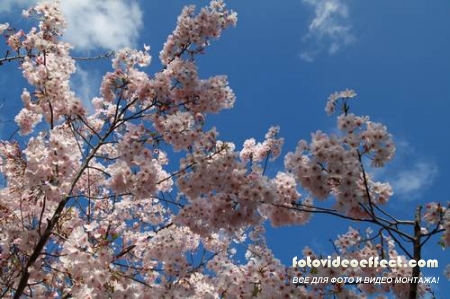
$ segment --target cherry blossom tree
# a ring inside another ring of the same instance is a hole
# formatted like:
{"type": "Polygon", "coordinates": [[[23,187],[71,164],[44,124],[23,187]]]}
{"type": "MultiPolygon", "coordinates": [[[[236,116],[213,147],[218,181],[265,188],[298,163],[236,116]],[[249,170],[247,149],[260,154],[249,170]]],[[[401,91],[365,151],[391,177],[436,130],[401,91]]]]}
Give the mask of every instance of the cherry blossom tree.
{"type": "MultiPolygon", "coordinates": [[[[0,191],[0,291],[3,298],[329,298],[365,298],[370,294],[379,294],[379,299],[390,293],[399,298],[419,298],[431,290],[418,281],[403,284],[345,283],[294,284],[292,277],[421,277],[420,268],[364,268],[324,267],[312,269],[284,265],[273,255],[264,238],[265,226],[305,225],[315,213],[369,224],[372,228],[363,232],[353,228],[336,238],[331,256],[352,259],[374,257],[405,260],[420,260],[422,250],[433,235],[440,235],[442,247],[450,247],[450,208],[434,202],[416,209],[414,220],[398,219],[384,209],[394,193],[389,183],[375,181],[370,174],[370,169],[383,166],[393,158],[395,150],[393,139],[384,125],[350,112],[350,104],[357,94],[351,89],[330,95],[325,111],[337,115],[337,133],[329,134],[319,131],[312,134],[311,141],[301,140],[295,150],[284,157],[285,168],[270,178],[265,172],[268,163],[280,156],[283,143],[278,127],[270,127],[263,141],[247,139],[241,149],[229,141],[218,140],[218,131],[206,123],[206,116],[234,107],[235,97],[225,75],[199,79],[195,58],[206,53],[209,44],[237,21],[237,14],[226,8],[224,2],[213,0],[208,6],[198,11],[192,6],[185,7],[159,55],[163,68],[155,74],[146,74],[145,69],[151,62],[148,45],[142,50],[122,49],[112,57],[112,70],[103,76],[99,97],[92,98],[93,112],[89,111],[68,84],[76,69],[69,44],[61,40],[66,24],[58,2],[43,2],[24,12],[24,16],[38,19],[39,25],[28,32],[13,29],[7,24],[0,25],[0,30],[6,38],[8,49],[1,63],[18,63],[28,86],[20,95],[23,107],[15,118],[20,134],[0,142],[1,170],[6,182],[0,191]],[[237,247],[246,247],[245,262],[237,262],[237,247]]],[[[307,247],[303,252],[305,258],[322,256],[307,247]]]]}

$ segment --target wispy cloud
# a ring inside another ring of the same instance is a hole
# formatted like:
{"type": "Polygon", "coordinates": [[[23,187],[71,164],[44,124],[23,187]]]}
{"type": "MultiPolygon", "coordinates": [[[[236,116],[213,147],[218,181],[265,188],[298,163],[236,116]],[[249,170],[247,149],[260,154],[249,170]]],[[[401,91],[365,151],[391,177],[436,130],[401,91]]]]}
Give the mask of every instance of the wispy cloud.
{"type": "Polygon", "coordinates": [[[395,194],[400,196],[403,200],[412,200],[417,198],[421,196],[432,184],[438,173],[438,168],[436,164],[432,162],[418,161],[410,167],[399,172],[391,182],[395,194]]]}
{"type": "Polygon", "coordinates": [[[395,141],[396,151],[394,160],[390,162],[384,168],[377,168],[366,166],[369,173],[375,181],[388,182],[393,187],[394,195],[397,199],[404,201],[412,201],[420,198],[433,184],[439,173],[439,168],[435,161],[430,157],[426,157],[421,153],[417,152],[412,144],[406,140],[397,138],[395,141]]]}
{"type": "Polygon", "coordinates": [[[314,18],[312,20],[309,25],[308,32],[304,37],[304,41],[307,45],[308,49],[300,53],[299,57],[305,61],[312,62],[319,53],[326,51],[331,55],[339,51],[343,48],[354,42],[356,39],[352,32],[352,27],[349,18],[349,10],[347,5],[340,0],[303,0],[303,2],[313,7],[315,12],[314,18]]]}
{"type": "Polygon", "coordinates": [[[81,67],[81,65],[77,63],[76,68],[76,72],[71,78],[71,87],[75,92],[77,96],[82,100],[84,106],[90,114],[95,110],[91,102],[92,98],[99,95],[99,88],[101,81],[101,75],[99,71],[92,69],[87,70],[81,67]]]}
{"type": "Polygon", "coordinates": [[[94,1],[90,0],[64,0],[62,3],[62,9],[68,23],[69,29],[65,35],[65,39],[74,45],[77,50],[92,50],[98,47],[111,50],[116,50],[125,46],[133,46],[139,35],[139,31],[143,24],[142,17],[143,17],[141,9],[136,1],[126,0],[94,1]]]}

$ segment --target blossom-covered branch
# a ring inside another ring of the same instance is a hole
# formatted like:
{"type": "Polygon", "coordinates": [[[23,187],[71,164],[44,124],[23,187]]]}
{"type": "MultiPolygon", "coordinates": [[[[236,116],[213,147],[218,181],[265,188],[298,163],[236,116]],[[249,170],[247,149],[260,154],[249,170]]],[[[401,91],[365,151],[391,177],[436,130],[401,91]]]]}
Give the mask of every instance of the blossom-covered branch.
{"type": "MultiPolygon", "coordinates": [[[[393,139],[384,125],[352,113],[349,104],[357,94],[351,89],[333,94],[326,105],[327,113],[337,113],[337,135],[318,131],[312,134],[312,141],[301,140],[295,150],[284,157],[285,169],[272,177],[266,171],[268,164],[281,155],[284,141],[277,126],[270,127],[262,142],[250,137],[240,149],[231,141],[219,140],[219,131],[207,122],[208,116],[233,107],[236,98],[225,75],[200,78],[196,62],[213,40],[237,22],[237,14],[226,7],[223,1],[214,0],[198,11],[193,5],[183,9],[174,30],[159,53],[162,69],[152,75],[144,70],[153,61],[145,44],[142,51],[127,48],[114,52],[110,71],[103,76],[99,95],[91,100],[93,109],[88,109],[69,84],[76,68],[70,45],[60,39],[66,26],[59,1],[43,2],[24,12],[25,17],[33,17],[40,22],[26,34],[23,30],[11,32],[9,24],[0,25],[0,32],[5,34],[8,50],[0,62],[17,61],[28,85],[19,95],[24,105],[15,117],[20,135],[17,140],[0,141],[0,172],[5,176],[5,184],[0,191],[0,297],[75,298],[258,298],[362,297],[375,293],[391,293],[400,298],[416,298],[428,290],[423,284],[340,284],[296,285],[288,282],[295,276],[339,276],[417,277],[421,275],[419,268],[337,268],[303,269],[284,266],[272,253],[265,240],[265,226],[306,225],[314,214],[323,214],[354,222],[371,224],[377,232],[367,229],[365,235],[353,228],[332,242],[337,254],[350,259],[360,259],[369,256],[397,259],[420,258],[424,247],[433,236],[441,235],[443,247],[450,247],[450,208],[438,203],[431,203],[417,211],[413,220],[399,219],[385,209],[394,196],[389,183],[375,181],[370,174],[370,167],[383,167],[394,158],[395,147],[393,139]],[[244,262],[237,258],[242,247],[246,250],[244,262]]],[[[319,257],[307,247],[304,256],[319,257]]]]}

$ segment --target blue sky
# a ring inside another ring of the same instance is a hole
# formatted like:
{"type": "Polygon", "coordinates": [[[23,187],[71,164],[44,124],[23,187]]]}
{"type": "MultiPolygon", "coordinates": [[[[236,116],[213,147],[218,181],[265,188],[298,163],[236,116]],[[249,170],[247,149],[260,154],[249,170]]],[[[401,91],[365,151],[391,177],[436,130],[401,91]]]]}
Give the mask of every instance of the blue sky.
{"type": "MultiPolygon", "coordinates": [[[[349,88],[354,89],[358,95],[351,108],[356,114],[369,115],[372,120],[384,123],[395,138],[397,146],[396,158],[385,170],[375,172],[377,177],[392,182],[395,194],[390,203],[390,211],[402,218],[412,218],[416,206],[429,201],[449,202],[448,180],[450,176],[449,135],[446,128],[450,128],[450,1],[395,0],[364,1],[340,0],[313,0],[263,1],[249,0],[245,1],[228,1],[228,6],[238,12],[238,26],[229,30],[207,50],[207,54],[198,59],[200,76],[205,77],[217,74],[227,74],[231,85],[237,96],[236,107],[206,120],[216,126],[222,140],[233,141],[239,148],[246,138],[254,137],[261,141],[270,125],[280,125],[285,140],[284,153],[294,150],[298,139],[310,139],[310,133],[320,129],[328,132],[334,129],[335,119],[326,115],[324,109],[327,98],[332,92],[349,88]]],[[[177,16],[185,4],[205,5],[207,1],[132,1],[120,0],[107,2],[62,0],[70,27],[66,38],[75,45],[74,55],[87,56],[126,46],[142,48],[144,43],[151,46],[152,64],[148,71],[152,74],[159,69],[158,55],[167,36],[174,29],[177,16]]],[[[308,226],[269,231],[268,239],[277,257],[288,263],[307,244],[317,251],[330,251],[328,239],[345,232],[349,224],[326,217],[316,217],[308,226]]],[[[102,74],[109,68],[109,61],[80,63],[73,83],[78,94],[86,100],[96,95],[102,74]]],[[[0,82],[4,88],[0,97],[4,101],[0,113],[2,121],[10,120],[21,105],[18,95],[23,86],[20,80],[12,80],[5,71],[0,73],[0,82]]],[[[31,22],[18,19],[21,10],[34,0],[3,0],[0,4],[0,23],[7,22],[17,27],[30,26],[31,22]]],[[[424,258],[438,258],[441,266],[439,271],[430,274],[442,277],[440,283],[433,286],[443,299],[443,290],[450,287],[442,275],[443,265],[450,262],[449,250],[442,252],[433,239],[424,252],[424,258]]],[[[12,122],[2,122],[0,134],[6,139],[15,128],[12,122]]],[[[284,164],[280,159],[269,166],[268,174],[275,174],[284,164]]],[[[9,63],[3,70],[12,70],[17,66],[9,63]]]]}

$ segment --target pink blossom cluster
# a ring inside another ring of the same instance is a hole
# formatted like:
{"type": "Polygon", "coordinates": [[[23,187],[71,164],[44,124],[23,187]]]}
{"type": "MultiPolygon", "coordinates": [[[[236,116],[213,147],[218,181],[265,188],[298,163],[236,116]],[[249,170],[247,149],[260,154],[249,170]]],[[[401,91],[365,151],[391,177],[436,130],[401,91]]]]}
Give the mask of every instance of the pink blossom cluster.
{"type": "Polygon", "coordinates": [[[194,62],[176,57],[167,65],[167,69],[161,73],[168,77],[162,81],[167,83],[163,88],[167,88],[166,94],[161,96],[156,95],[165,105],[172,104],[177,107],[184,108],[194,113],[217,113],[223,109],[228,109],[232,107],[235,101],[235,96],[228,84],[227,76],[215,76],[205,80],[198,79],[197,68],[194,62]],[[169,85],[169,82],[174,82],[173,86],[169,85]]]}
{"type": "Polygon", "coordinates": [[[211,38],[219,38],[223,30],[230,26],[234,26],[237,21],[237,15],[235,12],[226,10],[225,3],[221,0],[210,1],[209,7],[202,9],[199,14],[195,14],[195,6],[189,6],[185,7],[178,18],[177,26],[164,45],[164,47],[160,54],[160,58],[163,64],[169,64],[172,60],[186,52],[189,54],[197,53],[201,53],[205,47],[209,44],[211,38]],[[189,49],[192,44],[196,45],[195,49],[189,49]]]}
{"type": "Polygon", "coordinates": [[[218,153],[205,158],[202,154],[198,156],[193,155],[182,161],[182,165],[193,165],[194,171],[186,173],[178,179],[178,188],[189,201],[190,203],[183,208],[176,218],[177,223],[189,226],[197,233],[204,235],[213,230],[225,229],[231,233],[246,225],[254,224],[258,221],[257,210],[258,202],[270,198],[272,194],[263,181],[261,177],[248,176],[243,165],[236,161],[236,156],[231,145],[221,145],[218,153]]]}
{"type": "Polygon", "coordinates": [[[340,135],[333,134],[329,135],[321,131],[312,134],[312,140],[309,144],[302,139],[299,143],[295,153],[288,153],[285,159],[285,167],[293,173],[299,183],[315,197],[324,200],[330,195],[334,195],[336,199],[336,208],[341,211],[345,211],[347,215],[364,217],[367,211],[361,207],[361,203],[370,205],[383,204],[387,202],[393,193],[391,186],[387,183],[373,182],[364,168],[363,162],[365,158],[370,159],[372,167],[381,167],[388,161],[392,159],[395,149],[391,136],[383,125],[369,121],[369,117],[359,117],[344,111],[338,118],[338,127],[341,131],[340,135]]]}
{"type": "Polygon", "coordinates": [[[326,105],[325,111],[330,115],[334,113],[338,104],[339,100],[346,100],[352,98],[356,96],[356,92],[355,91],[350,89],[346,89],[346,90],[334,93],[329,96],[328,101],[326,105]]]}
{"type": "Polygon", "coordinates": [[[446,209],[443,219],[442,230],[444,231],[443,238],[443,243],[445,247],[450,247],[450,209],[446,209]]]}
{"type": "Polygon", "coordinates": [[[428,203],[425,207],[425,213],[423,216],[424,221],[425,221],[431,224],[437,224],[442,221],[442,219],[445,214],[447,209],[444,207],[439,203],[435,202],[430,202],[432,203],[428,203]]]}
{"type": "Polygon", "coordinates": [[[264,244],[258,245],[250,245],[246,253],[247,264],[239,266],[232,259],[233,253],[227,255],[221,253],[215,256],[212,260],[208,262],[208,268],[216,273],[220,273],[218,276],[212,279],[219,296],[239,298],[245,298],[251,296],[258,298],[312,298],[306,289],[302,288],[297,288],[295,284],[285,283],[289,278],[287,274],[288,270],[278,260],[273,257],[273,253],[264,244]]]}
{"type": "Polygon", "coordinates": [[[34,7],[24,11],[22,16],[28,17],[32,16],[37,18],[40,20],[39,27],[40,31],[44,33],[46,39],[50,39],[52,35],[56,41],[58,35],[62,34],[67,25],[65,18],[62,13],[61,5],[60,0],[55,0],[51,2],[40,2],[34,7]]]}
{"type": "MultiPolygon", "coordinates": [[[[259,208],[260,213],[271,222],[271,224],[275,227],[298,224],[303,225],[308,222],[312,215],[312,213],[302,212],[292,209],[292,203],[298,201],[301,195],[297,191],[298,187],[294,177],[290,174],[282,172],[278,172],[276,176],[272,181],[276,189],[276,195],[270,205],[265,205],[259,208]]],[[[307,197],[301,201],[303,207],[312,207],[313,201],[311,197],[307,197]]]]}
{"type": "Polygon", "coordinates": [[[173,146],[175,150],[179,150],[188,148],[188,146],[193,145],[197,139],[201,136],[202,132],[201,130],[196,128],[194,116],[189,112],[184,112],[178,111],[176,114],[168,115],[156,116],[154,122],[155,129],[162,134],[165,141],[173,146]]]}
{"type": "MultiPolygon", "coordinates": [[[[117,144],[116,153],[120,158],[116,160],[116,162],[109,165],[106,171],[111,174],[109,182],[109,187],[116,192],[121,193],[132,192],[138,198],[147,198],[159,191],[170,191],[172,184],[172,179],[165,179],[170,175],[162,168],[167,161],[154,156],[150,149],[145,147],[145,139],[146,129],[141,125],[135,125],[131,123],[127,123],[125,132],[117,144]]],[[[165,155],[162,151],[159,155],[165,155]]]]}
{"type": "MultiPolygon", "coordinates": [[[[70,298],[326,298],[331,295],[341,298],[366,298],[365,294],[390,293],[402,299],[410,292],[407,285],[379,285],[367,284],[348,287],[342,284],[294,285],[289,280],[294,276],[377,276],[400,277],[413,275],[412,269],[323,268],[310,270],[286,268],[267,246],[264,235],[267,221],[274,226],[307,224],[313,213],[320,212],[356,220],[369,221],[382,227],[378,236],[361,236],[358,230],[352,228],[334,242],[337,253],[350,260],[378,256],[398,257],[395,237],[382,235],[412,222],[377,218],[376,211],[392,197],[393,191],[389,184],[373,181],[366,166],[381,167],[393,158],[395,149],[392,137],[385,126],[349,112],[348,100],[356,95],[352,89],[330,95],[326,110],[333,113],[342,105],[337,121],[338,134],[328,134],[318,130],[309,141],[300,140],[296,151],[285,156],[285,171],[280,171],[273,177],[266,173],[268,162],[280,156],[283,142],[277,126],[271,127],[261,143],[252,138],[245,141],[242,149],[237,149],[233,143],[218,139],[218,129],[205,126],[208,115],[233,107],[235,96],[225,75],[199,79],[195,57],[227,28],[236,24],[236,13],[226,9],[223,1],[214,0],[197,14],[192,6],[185,8],[160,54],[163,69],[151,76],[143,69],[151,63],[148,45],[141,51],[126,48],[117,52],[112,62],[112,70],[103,77],[98,96],[91,100],[95,111],[89,112],[70,88],[70,77],[77,70],[70,54],[71,45],[59,41],[66,25],[59,1],[38,4],[23,15],[39,18],[39,26],[26,33],[20,30],[7,36],[7,46],[23,58],[19,61],[23,76],[31,86],[22,92],[23,109],[14,117],[22,135],[18,141],[0,141],[0,171],[6,179],[0,193],[0,291],[3,297],[70,298]],[[330,197],[334,198],[334,207],[313,205],[313,199],[320,203],[330,197]],[[245,259],[238,259],[241,248],[246,250],[245,259]],[[39,132],[31,134],[42,120],[39,132]]],[[[425,222],[427,231],[420,231],[422,239],[441,232],[444,246],[450,246],[450,209],[431,202],[413,225],[425,222]]],[[[306,247],[303,255],[318,257],[306,247]]],[[[2,24],[0,32],[10,29],[8,24],[2,24]]],[[[424,294],[423,286],[419,286],[419,294],[424,294]]]]}
{"type": "Polygon", "coordinates": [[[246,162],[250,160],[256,162],[261,162],[266,158],[270,156],[272,160],[273,160],[279,156],[281,152],[281,150],[284,140],[283,138],[278,138],[277,136],[279,132],[280,127],[271,127],[266,134],[266,140],[262,143],[256,143],[256,140],[252,138],[248,139],[244,142],[243,148],[240,153],[240,157],[243,162],[246,162]]]}
{"type": "Polygon", "coordinates": [[[143,67],[150,65],[151,61],[151,57],[148,53],[149,47],[145,47],[143,51],[138,51],[133,49],[127,48],[119,50],[116,54],[112,61],[112,65],[114,69],[118,69],[122,68],[125,70],[130,70],[136,65],[143,67]]]}
{"type": "MultiPolygon", "coordinates": [[[[333,284],[327,283],[317,284],[314,288],[315,295],[320,298],[326,298],[327,294],[332,294],[338,298],[368,298],[367,295],[389,293],[393,294],[398,298],[404,298],[408,297],[409,291],[409,284],[394,283],[396,277],[412,277],[412,268],[406,267],[391,268],[373,267],[330,267],[326,266],[312,269],[306,268],[304,269],[298,268],[291,271],[290,275],[297,276],[309,276],[311,281],[312,277],[327,277],[330,279],[334,277],[363,277],[389,277],[393,278],[392,283],[374,284],[362,283],[357,285],[357,289],[348,288],[342,283],[337,283],[333,284]],[[301,273],[292,272],[296,270],[301,273]]],[[[340,235],[335,241],[336,253],[329,255],[330,260],[338,259],[357,260],[382,259],[401,260],[404,264],[408,260],[403,256],[398,254],[395,248],[395,243],[390,237],[382,236],[378,236],[382,241],[378,244],[373,242],[374,238],[370,229],[367,232],[367,236],[362,236],[358,230],[350,227],[347,233],[340,235]]],[[[304,258],[309,257],[311,260],[316,259],[327,259],[326,256],[315,254],[309,247],[305,247],[303,251],[304,258]]],[[[419,296],[423,296],[426,292],[428,286],[424,284],[419,284],[418,289],[419,296]]],[[[381,298],[387,298],[382,295],[381,298]]]]}
{"type": "Polygon", "coordinates": [[[25,89],[22,96],[24,108],[15,118],[22,134],[31,133],[35,125],[40,122],[43,116],[48,123],[54,124],[62,117],[66,115],[74,115],[83,116],[86,112],[81,102],[70,89],[69,82],[70,77],[75,71],[75,65],[73,59],[69,56],[70,45],[57,39],[62,35],[66,24],[60,8],[59,1],[51,3],[42,3],[24,13],[25,16],[34,16],[40,20],[39,29],[33,28],[26,34],[21,30],[9,37],[8,44],[16,53],[24,52],[25,58],[21,65],[24,76],[35,89],[32,93],[25,89]]]}
{"type": "Polygon", "coordinates": [[[433,229],[443,230],[443,233],[441,243],[442,247],[447,248],[445,247],[450,247],[450,208],[443,206],[437,202],[432,202],[425,205],[425,212],[423,216],[423,219],[426,225],[425,229],[425,233],[429,233],[433,229]]]}

